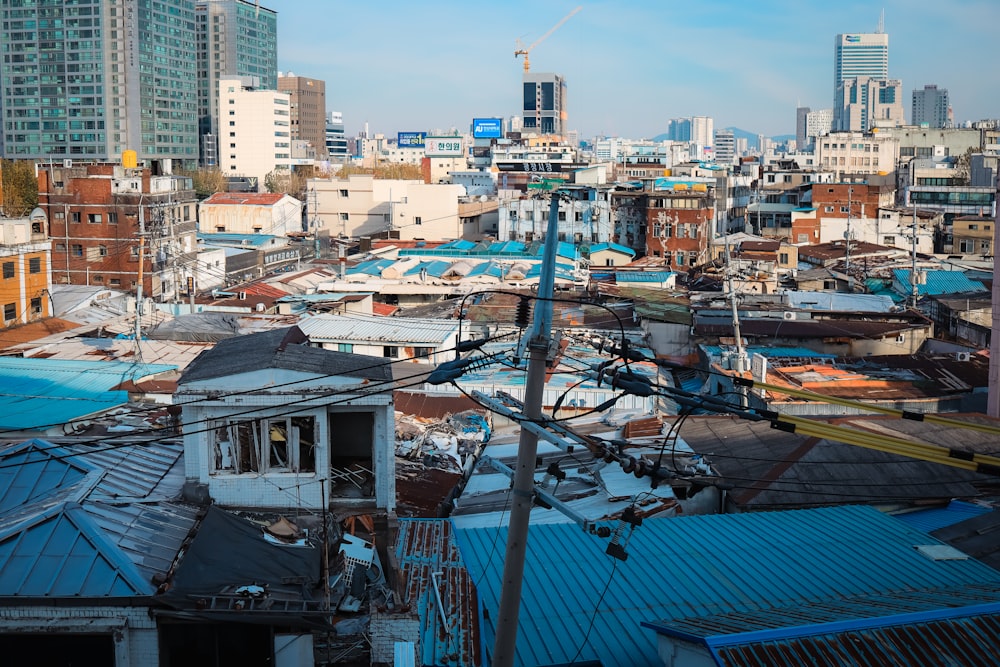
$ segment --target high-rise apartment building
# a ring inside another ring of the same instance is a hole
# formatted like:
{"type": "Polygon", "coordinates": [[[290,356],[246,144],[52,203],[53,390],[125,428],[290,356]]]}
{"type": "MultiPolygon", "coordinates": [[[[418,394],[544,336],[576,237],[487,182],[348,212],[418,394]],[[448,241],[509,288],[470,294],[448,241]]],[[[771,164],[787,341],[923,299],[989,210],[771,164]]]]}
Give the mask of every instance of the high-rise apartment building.
{"type": "Polygon", "coordinates": [[[950,109],[949,98],[947,89],[940,89],[935,85],[925,85],[923,90],[913,90],[912,95],[912,106],[911,125],[921,125],[926,123],[929,128],[943,128],[950,125],[949,113],[950,109]]]}
{"type": "Polygon", "coordinates": [[[566,82],[560,74],[525,72],[523,76],[523,131],[563,137],[566,130],[567,113],[566,104],[566,82]]]}
{"type": "Polygon", "coordinates": [[[272,89],[260,88],[253,77],[235,78],[220,78],[218,92],[221,113],[219,146],[220,150],[220,167],[223,173],[232,176],[242,176],[255,179],[260,192],[266,175],[277,169],[289,170],[293,163],[291,149],[289,95],[272,89]]]}
{"type": "Polygon", "coordinates": [[[714,138],[714,119],[710,117],[700,116],[691,117],[691,136],[690,141],[702,147],[712,146],[714,138]]]}
{"type": "Polygon", "coordinates": [[[703,147],[711,146],[714,139],[714,119],[706,116],[696,116],[694,117],[672,119],[668,123],[667,138],[672,141],[687,142],[703,147]]]}
{"type": "Polygon", "coordinates": [[[255,77],[263,89],[277,90],[277,13],[249,0],[198,0],[195,5],[197,36],[197,111],[201,163],[207,166],[221,165],[217,151],[221,149],[219,136],[218,89],[220,79],[226,77],[255,77]]]}
{"type": "Polygon", "coordinates": [[[810,143],[807,134],[807,124],[808,116],[811,110],[809,107],[797,107],[796,112],[796,149],[800,151],[805,150],[810,143]]]}
{"type": "Polygon", "coordinates": [[[830,133],[832,128],[833,116],[833,109],[821,109],[819,110],[811,111],[807,113],[805,123],[806,145],[813,149],[817,138],[830,133]]]}
{"type": "Polygon", "coordinates": [[[860,77],[867,77],[875,79],[888,79],[889,38],[886,33],[880,31],[875,33],[852,33],[838,34],[835,39],[834,74],[833,88],[834,92],[834,114],[833,125],[834,129],[841,129],[840,113],[845,103],[840,94],[843,82],[860,77]]]}
{"type": "Polygon", "coordinates": [[[195,58],[195,17],[193,0],[33,0],[31,2],[0,2],[0,57],[3,63],[0,85],[4,155],[12,158],[45,159],[53,158],[118,159],[125,150],[135,150],[140,160],[197,160],[197,98],[195,58]]]}
{"type": "Polygon", "coordinates": [[[734,164],[736,156],[736,144],[734,131],[730,129],[720,129],[714,131],[714,143],[713,145],[715,160],[719,165],[730,165],[734,164]]]}
{"type": "Polygon", "coordinates": [[[299,76],[289,72],[286,76],[279,73],[277,89],[290,95],[291,139],[308,141],[316,151],[318,159],[326,159],[326,120],[325,81],[299,76]]]}

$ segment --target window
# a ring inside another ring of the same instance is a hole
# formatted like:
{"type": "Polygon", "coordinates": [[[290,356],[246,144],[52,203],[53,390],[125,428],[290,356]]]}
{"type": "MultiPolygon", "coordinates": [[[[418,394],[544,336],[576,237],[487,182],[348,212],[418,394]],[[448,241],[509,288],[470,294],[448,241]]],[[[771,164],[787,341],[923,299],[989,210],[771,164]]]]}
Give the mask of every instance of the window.
{"type": "Polygon", "coordinates": [[[98,256],[102,257],[106,257],[108,254],[108,250],[106,245],[99,245],[98,248],[98,256]]]}
{"type": "Polygon", "coordinates": [[[390,358],[399,358],[399,350],[398,346],[383,346],[383,357],[390,358]]]}
{"type": "Polygon", "coordinates": [[[840,208],[840,212],[843,213],[849,213],[849,207],[847,206],[842,205],[840,208]]]}
{"type": "Polygon", "coordinates": [[[424,360],[431,361],[435,351],[435,348],[431,347],[418,347],[413,347],[413,357],[416,359],[420,359],[424,360]]]}
{"type": "Polygon", "coordinates": [[[782,264],[787,264],[789,261],[789,257],[788,253],[779,253],[779,263],[782,264]]]}
{"type": "Polygon", "coordinates": [[[108,224],[118,224],[118,216],[117,212],[109,212],[107,215],[108,221],[107,219],[108,224]]]}
{"type": "Polygon", "coordinates": [[[41,257],[31,257],[28,261],[28,265],[29,273],[36,274],[41,272],[41,257]]]}
{"type": "Polygon", "coordinates": [[[40,315],[42,312],[42,305],[41,298],[37,297],[30,300],[30,310],[31,314],[36,315],[40,315]]]}
{"type": "Polygon", "coordinates": [[[417,225],[421,225],[422,223],[422,218],[419,216],[415,216],[414,219],[414,224],[417,225]]]}
{"type": "Polygon", "coordinates": [[[109,282],[110,286],[113,287],[120,287],[121,285],[121,280],[116,278],[111,278],[109,282]]]}
{"type": "Polygon", "coordinates": [[[77,257],[83,257],[83,246],[80,244],[71,244],[71,252],[72,256],[77,257]]]}
{"type": "Polygon", "coordinates": [[[353,353],[353,344],[349,343],[337,343],[337,351],[349,353],[353,353]]]}
{"type": "Polygon", "coordinates": [[[93,224],[100,224],[102,221],[102,215],[98,213],[92,213],[88,215],[88,223],[93,224]]]}
{"type": "Polygon", "coordinates": [[[349,196],[349,191],[346,189],[340,189],[339,192],[340,197],[344,197],[345,198],[349,196]]]}
{"type": "Polygon", "coordinates": [[[4,279],[9,279],[15,277],[15,263],[12,261],[8,262],[4,262],[2,266],[2,274],[4,279]]]}
{"type": "Polygon", "coordinates": [[[80,212],[71,212],[70,214],[71,218],[71,220],[70,218],[71,223],[79,223],[81,218],[80,217],[80,212]]]}
{"type": "Polygon", "coordinates": [[[301,417],[264,418],[245,421],[231,421],[215,425],[210,439],[213,471],[233,474],[277,472],[315,472],[315,419],[309,416],[301,417]]]}
{"type": "Polygon", "coordinates": [[[347,213],[340,213],[339,216],[340,216],[340,220],[345,222],[349,220],[349,214],[347,213]]]}
{"type": "Polygon", "coordinates": [[[883,241],[883,245],[891,246],[895,245],[895,237],[893,236],[885,236],[883,241]]]}
{"type": "Polygon", "coordinates": [[[4,304],[4,321],[14,320],[16,317],[16,303],[4,304]]]}

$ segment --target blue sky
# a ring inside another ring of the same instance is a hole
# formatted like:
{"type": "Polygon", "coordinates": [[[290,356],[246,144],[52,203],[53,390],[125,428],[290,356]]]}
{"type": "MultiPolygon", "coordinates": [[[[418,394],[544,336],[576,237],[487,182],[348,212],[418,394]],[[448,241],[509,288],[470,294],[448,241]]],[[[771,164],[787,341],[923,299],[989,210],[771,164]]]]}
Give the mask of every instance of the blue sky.
{"type": "Polygon", "coordinates": [[[1000,76],[996,71],[995,32],[1000,22],[1000,0],[908,0],[821,2],[814,0],[493,0],[400,1],[262,0],[261,4],[278,12],[278,69],[325,80],[328,110],[342,110],[348,134],[356,134],[367,121],[372,132],[423,131],[468,127],[473,117],[516,115],[520,105],[522,64],[513,57],[516,38],[529,45],[579,5],[583,8],[531,52],[531,71],[560,73],[567,79],[569,124],[584,139],[599,135],[643,138],[664,132],[668,119],[696,115],[713,116],[716,128],[733,126],[767,135],[794,133],[796,105],[827,109],[833,103],[833,37],[841,32],[874,32],[883,7],[890,47],[889,76],[902,80],[908,118],[911,91],[930,83],[948,89],[956,121],[1000,117],[1000,76]]]}

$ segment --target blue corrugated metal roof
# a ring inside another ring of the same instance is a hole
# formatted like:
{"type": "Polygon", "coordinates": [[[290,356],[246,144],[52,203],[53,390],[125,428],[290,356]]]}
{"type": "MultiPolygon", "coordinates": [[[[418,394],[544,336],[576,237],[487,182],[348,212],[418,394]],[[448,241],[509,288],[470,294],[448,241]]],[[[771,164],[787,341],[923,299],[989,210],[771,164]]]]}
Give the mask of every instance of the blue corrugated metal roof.
{"type": "Polygon", "coordinates": [[[382,270],[395,263],[395,260],[385,259],[375,259],[362,262],[346,270],[346,274],[363,274],[377,276],[381,274],[382,270]]]}
{"type": "MultiPolygon", "coordinates": [[[[983,292],[987,291],[982,283],[969,279],[963,272],[957,271],[930,270],[923,272],[926,278],[925,284],[917,284],[918,294],[925,295],[948,294],[966,292],[983,292]]],[[[901,285],[905,294],[911,294],[911,271],[907,269],[893,269],[894,285],[901,285]]]]}
{"type": "Polygon", "coordinates": [[[524,253],[526,249],[524,242],[512,241],[501,242],[497,241],[490,244],[486,250],[491,254],[501,254],[524,253]]]}
{"type": "Polygon", "coordinates": [[[86,443],[57,446],[37,438],[0,451],[0,596],[47,597],[113,597],[155,594],[154,575],[167,573],[197,517],[197,508],[159,499],[177,497],[184,482],[181,443],[149,443],[115,446],[86,443]],[[31,476],[37,474],[40,480],[31,484],[31,476]]]}
{"type": "MultiPolygon", "coordinates": [[[[607,667],[663,664],[656,652],[656,636],[637,630],[644,621],[702,618],[735,611],[765,623],[773,609],[817,604],[814,620],[806,609],[797,621],[799,625],[821,620],[822,603],[866,595],[883,598],[883,606],[871,605],[871,614],[885,616],[901,609],[891,604],[895,593],[906,594],[909,608],[938,609],[955,603],[955,590],[975,589],[980,600],[1000,600],[1000,573],[975,560],[932,560],[912,546],[943,543],[869,507],[849,506],[796,511],[647,519],[632,533],[626,546],[628,561],[617,562],[604,555],[607,542],[571,524],[533,526],[528,540],[516,656],[517,664],[527,666],[567,663],[579,652],[579,660],[598,660],[607,667]],[[622,651],[621,638],[629,637],[629,651],[622,651]]],[[[506,528],[457,530],[460,548],[474,581],[481,581],[477,591],[486,613],[479,618],[484,650],[493,647],[504,557],[492,545],[506,542],[506,528]]]]}
{"type": "Polygon", "coordinates": [[[469,278],[484,275],[499,278],[503,278],[503,269],[498,265],[491,262],[482,262],[473,267],[465,277],[469,278]]]}
{"type": "Polygon", "coordinates": [[[154,365],[120,362],[82,361],[30,358],[0,357],[0,427],[12,430],[40,428],[58,425],[123,404],[128,400],[127,392],[112,389],[126,381],[136,381],[154,374],[177,369],[171,365],[154,365]]]}
{"type": "Polygon", "coordinates": [[[403,274],[407,276],[412,275],[419,275],[422,270],[425,270],[428,276],[440,278],[451,266],[451,262],[440,260],[430,260],[420,262],[403,274]]]}
{"type": "Polygon", "coordinates": [[[991,512],[991,508],[985,507],[975,504],[957,500],[953,500],[945,507],[931,508],[892,515],[911,527],[924,532],[930,533],[937,529],[956,524],[971,518],[991,512]]]}
{"type": "Polygon", "coordinates": [[[258,234],[216,233],[209,233],[199,232],[196,236],[207,244],[230,245],[237,245],[253,247],[259,247],[281,237],[272,235],[258,234]]]}
{"type": "Polygon", "coordinates": [[[665,283],[676,273],[667,271],[644,272],[636,271],[615,272],[615,278],[617,283],[665,283]]]}
{"type": "Polygon", "coordinates": [[[478,245],[474,242],[462,239],[452,240],[436,247],[439,250],[471,250],[478,245]]]}
{"type": "Polygon", "coordinates": [[[600,243],[590,246],[590,254],[606,250],[612,250],[626,254],[633,258],[637,253],[632,249],[615,243],[600,243]]]}

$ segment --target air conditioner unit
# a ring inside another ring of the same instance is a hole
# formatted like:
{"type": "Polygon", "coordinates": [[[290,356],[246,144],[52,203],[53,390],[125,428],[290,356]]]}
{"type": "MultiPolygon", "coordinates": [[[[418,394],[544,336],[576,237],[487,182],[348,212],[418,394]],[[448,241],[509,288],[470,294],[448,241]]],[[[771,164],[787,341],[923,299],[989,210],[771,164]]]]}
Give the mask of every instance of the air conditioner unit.
{"type": "Polygon", "coordinates": [[[245,300],[246,298],[246,292],[242,291],[238,292],[238,299],[241,300],[245,300]]]}
{"type": "Polygon", "coordinates": [[[786,311],[782,313],[783,320],[795,320],[797,317],[797,313],[793,311],[786,311]]]}
{"type": "Polygon", "coordinates": [[[66,168],[72,168],[73,166],[73,160],[71,159],[64,159],[63,162],[63,167],[66,168]]]}
{"type": "Polygon", "coordinates": [[[955,359],[959,361],[966,362],[970,361],[971,356],[969,352],[956,352],[955,355],[955,359]]]}

